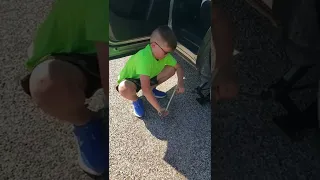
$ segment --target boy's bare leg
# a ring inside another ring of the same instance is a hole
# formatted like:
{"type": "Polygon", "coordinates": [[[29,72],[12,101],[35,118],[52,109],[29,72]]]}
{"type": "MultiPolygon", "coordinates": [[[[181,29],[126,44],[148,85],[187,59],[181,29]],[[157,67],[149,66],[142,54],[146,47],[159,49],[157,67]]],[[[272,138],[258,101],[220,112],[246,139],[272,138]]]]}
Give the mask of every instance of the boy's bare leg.
{"type": "Polygon", "coordinates": [[[132,101],[134,113],[136,115],[134,116],[141,117],[144,115],[144,109],[142,100],[138,98],[137,94],[136,93],[136,86],[133,82],[126,80],[125,80],[121,82],[118,87],[118,90],[121,96],[128,100],[132,101]]]}
{"type": "Polygon", "coordinates": [[[136,86],[133,82],[125,80],[121,82],[118,87],[119,92],[121,96],[129,100],[134,101],[138,100],[138,97],[136,93],[136,86]]]}
{"type": "Polygon", "coordinates": [[[174,75],[176,71],[175,68],[174,68],[170,66],[165,66],[165,68],[159,73],[157,77],[158,85],[152,86],[152,88],[153,88],[161,84],[166,81],[174,75]]]}
{"type": "MultiPolygon", "coordinates": [[[[136,93],[136,87],[134,83],[130,81],[124,80],[119,85],[118,89],[121,96],[129,100],[134,101],[138,100],[138,97],[136,93]]],[[[150,87],[153,89],[160,84],[166,81],[174,75],[176,71],[175,70],[174,68],[169,66],[165,66],[165,68],[161,71],[157,77],[158,84],[150,87]]]]}
{"type": "Polygon", "coordinates": [[[85,124],[89,121],[93,114],[93,113],[84,106],[85,98],[85,93],[86,81],[85,77],[81,71],[76,67],[69,63],[58,60],[47,60],[36,67],[33,71],[30,78],[30,90],[33,101],[46,113],[59,119],[76,125],[81,125],[85,124]]]}
{"type": "Polygon", "coordinates": [[[80,69],[73,65],[63,61],[57,60],[47,60],[36,67],[31,74],[29,86],[31,95],[34,102],[46,113],[59,119],[59,120],[66,121],[74,125],[74,131],[77,141],[79,153],[79,163],[81,168],[88,173],[94,175],[100,175],[105,171],[108,166],[107,160],[108,156],[107,151],[106,134],[101,117],[93,117],[96,115],[84,106],[85,98],[86,79],[80,69]]]}

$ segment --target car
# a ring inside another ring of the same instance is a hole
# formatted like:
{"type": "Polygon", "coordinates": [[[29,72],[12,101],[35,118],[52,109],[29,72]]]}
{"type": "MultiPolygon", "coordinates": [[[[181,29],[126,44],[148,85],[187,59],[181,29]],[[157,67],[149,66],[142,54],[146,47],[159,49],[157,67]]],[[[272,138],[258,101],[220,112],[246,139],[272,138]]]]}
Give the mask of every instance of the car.
{"type": "Polygon", "coordinates": [[[183,57],[189,63],[199,71],[201,81],[196,89],[200,97],[197,99],[200,104],[210,101],[210,88],[211,66],[205,66],[211,63],[210,49],[211,39],[211,0],[173,0],[169,1],[165,0],[144,1],[140,0],[110,0],[109,7],[109,58],[111,60],[131,55],[143,48],[149,43],[150,35],[154,29],[161,25],[168,25],[176,34],[178,42],[176,53],[183,57]]]}

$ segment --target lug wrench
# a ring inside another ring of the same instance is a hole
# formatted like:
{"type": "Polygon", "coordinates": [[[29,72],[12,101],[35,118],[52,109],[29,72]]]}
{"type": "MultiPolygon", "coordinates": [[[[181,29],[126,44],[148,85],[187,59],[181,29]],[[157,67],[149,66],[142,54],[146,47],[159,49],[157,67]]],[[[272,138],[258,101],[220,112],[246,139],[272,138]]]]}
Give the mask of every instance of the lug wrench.
{"type": "Polygon", "coordinates": [[[176,91],[178,86],[176,84],[176,86],[172,95],[171,96],[171,97],[167,105],[166,110],[167,112],[169,107],[169,106],[174,95],[175,93],[176,95],[176,91]]]}
{"type": "MultiPolygon", "coordinates": [[[[172,95],[171,96],[171,97],[167,105],[166,110],[167,112],[169,107],[169,106],[173,98],[174,94],[175,94],[178,87],[178,86],[177,84],[172,95]]],[[[214,77],[215,79],[216,74],[217,76],[218,70],[217,70],[215,71],[214,72],[213,78],[214,77]]],[[[191,93],[197,93],[195,91],[191,91],[191,93]]],[[[187,78],[184,77],[183,79],[185,80],[187,78]]]]}
{"type": "MultiPolygon", "coordinates": [[[[178,85],[177,84],[172,95],[171,96],[171,97],[167,105],[166,110],[167,112],[169,107],[169,106],[172,100],[174,95],[175,95],[178,85]]],[[[213,80],[215,78],[218,73],[218,69],[216,69],[213,74],[213,80]]],[[[193,90],[192,93],[194,93],[193,90]]],[[[211,93],[210,96],[211,98],[211,93]]]]}

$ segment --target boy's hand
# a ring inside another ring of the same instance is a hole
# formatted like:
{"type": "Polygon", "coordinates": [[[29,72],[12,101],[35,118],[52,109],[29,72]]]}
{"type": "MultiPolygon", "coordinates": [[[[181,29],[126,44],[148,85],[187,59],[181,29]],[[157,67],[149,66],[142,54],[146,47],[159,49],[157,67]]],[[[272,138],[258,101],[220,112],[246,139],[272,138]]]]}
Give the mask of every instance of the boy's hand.
{"type": "Polygon", "coordinates": [[[179,94],[181,94],[185,92],[185,88],[182,86],[181,86],[177,88],[176,92],[179,94]]]}
{"type": "Polygon", "coordinates": [[[162,108],[158,111],[158,115],[161,117],[166,117],[169,113],[169,111],[164,108],[162,108]]]}
{"type": "Polygon", "coordinates": [[[234,45],[233,40],[234,32],[234,28],[231,19],[227,13],[223,9],[219,7],[217,3],[213,3],[212,12],[212,27],[211,32],[212,30],[212,51],[216,50],[215,51],[215,59],[214,68],[217,68],[212,72],[217,73],[212,79],[213,101],[214,105],[218,101],[230,99],[235,98],[237,95],[239,90],[237,80],[236,70],[234,66],[233,53],[234,45]]]}

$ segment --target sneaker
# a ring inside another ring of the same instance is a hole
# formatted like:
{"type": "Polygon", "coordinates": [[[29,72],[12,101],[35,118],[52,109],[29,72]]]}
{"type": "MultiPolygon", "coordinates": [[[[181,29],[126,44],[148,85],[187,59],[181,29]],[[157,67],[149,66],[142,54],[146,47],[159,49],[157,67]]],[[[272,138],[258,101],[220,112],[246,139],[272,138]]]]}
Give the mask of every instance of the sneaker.
{"type": "Polygon", "coordinates": [[[106,126],[103,122],[103,118],[99,119],[95,119],[91,121],[85,125],[81,126],[74,126],[74,133],[77,140],[78,149],[79,157],[79,165],[84,171],[90,175],[97,176],[101,176],[108,168],[108,139],[107,135],[106,126]]]}
{"type": "Polygon", "coordinates": [[[141,99],[137,99],[139,100],[133,102],[134,112],[134,114],[138,117],[142,117],[144,114],[144,108],[143,101],[141,99]]]}
{"type": "Polygon", "coordinates": [[[155,97],[158,98],[162,98],[166,97],[167,94],[164,92],[160,91],[155,88],[152,90],[152,91],[155,97]]]}

